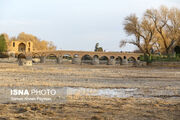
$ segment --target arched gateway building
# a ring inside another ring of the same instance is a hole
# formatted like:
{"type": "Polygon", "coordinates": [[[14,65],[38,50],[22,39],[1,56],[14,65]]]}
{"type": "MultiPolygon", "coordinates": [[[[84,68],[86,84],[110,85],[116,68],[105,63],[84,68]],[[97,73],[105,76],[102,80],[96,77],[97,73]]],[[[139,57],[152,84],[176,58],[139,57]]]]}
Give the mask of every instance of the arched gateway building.
{"type": "Polygon", "coordinates": [[[30,41],[17,41],[13,40],[15,41],[11,41],[8,46],[8,50],[11,54],[12,51],[12,53],[25,52],[23,53],[28,52],[33,52],[33,43],[30,41]]]}

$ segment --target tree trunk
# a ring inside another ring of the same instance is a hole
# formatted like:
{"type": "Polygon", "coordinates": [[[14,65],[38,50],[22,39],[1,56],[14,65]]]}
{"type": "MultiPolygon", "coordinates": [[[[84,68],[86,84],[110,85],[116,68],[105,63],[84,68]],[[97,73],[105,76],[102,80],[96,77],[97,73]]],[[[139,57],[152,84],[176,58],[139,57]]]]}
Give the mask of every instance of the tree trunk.
{"type": "Polygon", "coordinates": [[[148,65],[152,62],[151,59],[151,54],[146,54],[145,52],[144,57],[147,65],[148,65]]]}

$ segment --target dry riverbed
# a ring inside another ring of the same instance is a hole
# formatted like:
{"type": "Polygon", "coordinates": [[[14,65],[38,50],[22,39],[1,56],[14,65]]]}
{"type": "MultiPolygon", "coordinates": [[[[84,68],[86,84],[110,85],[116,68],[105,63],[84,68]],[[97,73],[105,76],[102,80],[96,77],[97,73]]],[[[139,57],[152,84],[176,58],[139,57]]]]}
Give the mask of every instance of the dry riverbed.
{"type": "Polygon", "coordinates": [[[0,120],[19,119],[30,119],[28,120],[37,119],[69,119],[86,119],[101,120],[105,119],[109,120],[114,119],[114,120],[123,119],[166,119],[176,119],[180,118],[180,68],[160,67],[147,67],[143,68],[122,66],[108,66],[74,65],[66,64],[62,65],[52,64],[37,64],[30,67],[21,67],[14,63],[0,63],[0,84],[1,88],[15,86],[40,86],[63,87],[71,91],[78,91],[79,94],[67,94],[66,101],[65,103],[40,104],[30,103],[6,103],[0,104],[0,120]],[[87,92],[96,90],[96,94],[89,93],[83,96],[83,91],[87,92]]]}

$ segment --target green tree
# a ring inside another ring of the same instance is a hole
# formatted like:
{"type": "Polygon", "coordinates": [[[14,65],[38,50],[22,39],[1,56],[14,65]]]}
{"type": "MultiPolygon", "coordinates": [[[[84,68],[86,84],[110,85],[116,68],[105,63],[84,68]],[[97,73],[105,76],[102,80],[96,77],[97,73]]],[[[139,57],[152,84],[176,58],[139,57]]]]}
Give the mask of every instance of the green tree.
{"type": "Polygon", "coordinates": [[[0,52],[6,52],[7,50],[7,46],[5,37],[2,33],[0,36],[0,52]]]}
{"type": "Polygon", "coordinates": [[[96,43],[95,48],[95,50],[93,51],[98,52],[102,52],[103,50],[103,48],[101,47],[99,47],[99,43],[96,43]]]}
{"type": "Polygon", "coordinates": [[[94,52],[95,51],[97,51],[99,46],[99,43],[96,43],[95,48],[94,52]]]}

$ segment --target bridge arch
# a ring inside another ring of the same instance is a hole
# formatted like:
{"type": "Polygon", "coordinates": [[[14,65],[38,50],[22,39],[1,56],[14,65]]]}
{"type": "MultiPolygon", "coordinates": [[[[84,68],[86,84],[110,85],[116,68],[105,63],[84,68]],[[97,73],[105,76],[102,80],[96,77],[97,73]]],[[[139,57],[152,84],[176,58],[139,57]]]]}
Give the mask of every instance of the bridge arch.
{"type": "Polygon", "coordinates": [[[135,64],[136,62],[136,58],[132,56],[128,58],[128,63],[135,64]]]}
{"type": "Polygon", "coordinates": [[[102,64],[108,64],[109,59],[108,58],[107,56],[103,56],[99,58],[99,63],[102,64]]]}
{"type": "Polygon", "coordinates": [[[81,63],[92,64],[92,62],[93,58],[89,55],[87,54],[83,56],[82,55],[81,62],[81,63]]]}
{"type": "Polygon", "coordinates": [[[65,63],[72,63],[72,61],[73,55],[69,54],[63,54],[62,57],[62,61],[65,63]]]}
{"type": "Polygon", "coordinates": [[[56,63],[57,61],[57,55],[55,54],[47,54],[45,60],[46,58],[46,62],[52,63],[56,63]]]}

